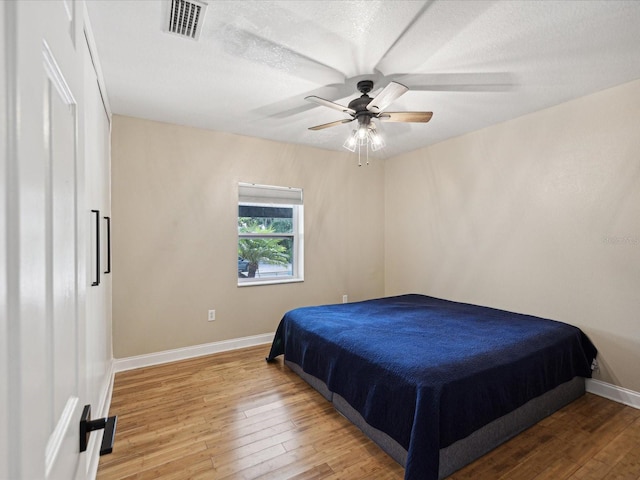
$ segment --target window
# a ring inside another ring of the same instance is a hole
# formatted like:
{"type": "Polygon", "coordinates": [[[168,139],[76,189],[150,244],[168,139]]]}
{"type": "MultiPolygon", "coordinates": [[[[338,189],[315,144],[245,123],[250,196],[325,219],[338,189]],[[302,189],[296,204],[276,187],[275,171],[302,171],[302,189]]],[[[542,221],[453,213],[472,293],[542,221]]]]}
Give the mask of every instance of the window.
{"type": "Polygon", "coordinates": [[[295,188],[239,183],[238,219],[238,286],[280,283],[303,281],[303,189],[295,188]]]}

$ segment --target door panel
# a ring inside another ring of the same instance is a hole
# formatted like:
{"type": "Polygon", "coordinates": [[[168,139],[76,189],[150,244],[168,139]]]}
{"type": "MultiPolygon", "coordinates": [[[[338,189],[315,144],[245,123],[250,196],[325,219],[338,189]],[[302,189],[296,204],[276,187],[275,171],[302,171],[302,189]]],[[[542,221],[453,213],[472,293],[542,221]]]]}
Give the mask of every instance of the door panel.
{"type": "Polygon", "coordinates": [[[47,288],[47,339],[46,360],[49,370],[48,383],[51,417],[51,433],[47,443],[45,467],[48,478],[73,478],[76,472],[78,455],[69,455],[78,444],[77,432],[82,406],[79,400],[79,370],[77,296],[77,264],[76,228],[77,222],[76,204],[77,190],[76,171],[77,105],[65,77],[47,44],[43,42],[43,64],[46,76],[43,114],[45,130],[47,180],[45,200],[46,204],[47,288]]]}

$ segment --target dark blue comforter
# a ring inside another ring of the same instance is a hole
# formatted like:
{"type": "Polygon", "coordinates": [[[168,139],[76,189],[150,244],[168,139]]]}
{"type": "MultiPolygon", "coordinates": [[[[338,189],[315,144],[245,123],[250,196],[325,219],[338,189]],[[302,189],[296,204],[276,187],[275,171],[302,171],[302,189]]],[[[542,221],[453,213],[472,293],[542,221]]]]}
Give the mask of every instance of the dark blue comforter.
{"type": "Polygon", "coordinates": [[[437,479],[439,450],[468,435],[477,429],[575,376],[591,377],[591,363],[597,350],[580,329],[560,322],[473,305],[449,301],[421,295],[404,295],[355,303],[299,308],[286,313],[278,327],[268,360],[284,353],[286,359],[297,363],[306,372],[324,381],[330,390],[342,396],[373,426],[387,433],[408,451],[405,480],[437,479]]]}

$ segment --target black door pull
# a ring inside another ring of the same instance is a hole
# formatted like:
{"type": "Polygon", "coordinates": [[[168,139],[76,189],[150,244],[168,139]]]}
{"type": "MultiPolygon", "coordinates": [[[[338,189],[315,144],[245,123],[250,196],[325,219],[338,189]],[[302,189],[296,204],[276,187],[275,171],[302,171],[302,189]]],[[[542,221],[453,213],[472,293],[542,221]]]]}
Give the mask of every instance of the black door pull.
{"type": "Polygon", "coordinates": [[[106,230],[107,240],[107,269],[102,273],[107,274],[111,274],[111,218],[107,216],[102,217],[106,220],[107,232],[106,230]]]}
{"type": "Polygon", "coordinates": [[[95,221],[96,248],[96,278],[91,284],[91,286],[98,286],[100,283],[100,210],[91,210],[92,214],[96,214],[95,221]]]}
{"type": "Polygon", "coordinates": [[[117,420],[117,416],[113,416],[106,418],[91,420],[91,409],[90,405],[85,405],[82,414],[80,421],[80,452],[86,451],[89,439],[90,432],[95,430],[104,429],[104,433],[100,450],[100,456],[112,453],[115,435],[117,420]]]}

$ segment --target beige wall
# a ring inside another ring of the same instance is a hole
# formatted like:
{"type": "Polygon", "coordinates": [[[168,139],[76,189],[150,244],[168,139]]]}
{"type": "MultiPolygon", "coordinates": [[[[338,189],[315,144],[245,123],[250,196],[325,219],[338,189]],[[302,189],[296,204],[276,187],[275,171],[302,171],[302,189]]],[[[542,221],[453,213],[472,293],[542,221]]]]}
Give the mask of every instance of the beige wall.
{"type": "Polygon", "coordinates": [[[640,392],[640,206],[640,80],[426,148],[367,167],[357,168],[352,155],[118,116],[113,120],[113,286],[114,357],[119,358],[265,333],[273,332],[284,311],[302,305],[340,302],[344,293],[354,300],[413,292],[496,307],[565,321],[583,328],[599,349],[600,372],[596,378],[640,392]],[[305,283],[237,288],[236,283],[236,215],[238,181],[301,187],[305,189],[305,283]],[[217,321],[206,322],[207,309],[216,308],[217,321]]]}
{"type": "Polygon", "coordinates": [[[640,80],[425,148],[385,162],[385,294],[414,292],[542,316],[574,324],[584,329],[599,349],[600,379],[640,392],[640,80]]]}
{"type": "Polygon", "coordinates": [[[383,164],[358,168],[352,155],[217,132],[195,129],[114,115],[112,136],[113,296],[114,357],[119,358],[241,337],[274,332],[281,317],[289,309],[304,305],[341,302],[343,293],[352,301],[381,296],[384,290],[383,164]],[[237,182],[303,187],[305,201],[305,281],[301,283],[237,288],[237,182]],[[207,310],[216,309],[216,321],[207,322],[207,310]]]}

